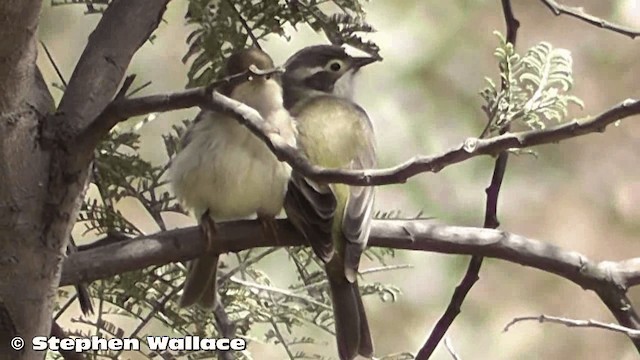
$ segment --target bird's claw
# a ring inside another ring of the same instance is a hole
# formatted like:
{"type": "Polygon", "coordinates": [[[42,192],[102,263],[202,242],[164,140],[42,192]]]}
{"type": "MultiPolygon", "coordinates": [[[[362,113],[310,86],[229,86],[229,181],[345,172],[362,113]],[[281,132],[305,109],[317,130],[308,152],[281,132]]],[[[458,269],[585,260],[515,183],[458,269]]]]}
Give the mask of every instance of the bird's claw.
{"type": "Polygon", "coordinates": [[[205,252],[208,253],[213,249],[213,245],[214,239],[217,233],[216,225],[214,220],[209,216],[208,212],[202,216],[201,221],[201,227],[206,243],[205,252]]]}

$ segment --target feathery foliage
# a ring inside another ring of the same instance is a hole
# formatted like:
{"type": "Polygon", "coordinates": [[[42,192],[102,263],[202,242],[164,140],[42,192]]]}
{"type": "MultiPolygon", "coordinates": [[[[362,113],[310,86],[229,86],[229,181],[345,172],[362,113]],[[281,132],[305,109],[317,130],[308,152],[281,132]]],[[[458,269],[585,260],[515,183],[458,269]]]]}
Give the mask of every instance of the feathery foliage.
{"type": "Polygon", "coordinates": [[[225,58],[235,50],[248,46],[260,46],[259,42],[272,35],[289,38],[291,29],[296,30],[297,26],[304,24],[319,32],[324,32],[330,42],[339,45],[347,44],[378,57],[379,49],[373,42],[363,40],[359,34],[374,32],[373,28],[365,22],[365,12],[359,0],[337,0],[329,1],[307,0],[270,1],[252,0],[191,0],[186,17],[187,23],[195,27],[188,37],[189,50],[183,58],[183,62],[192,61],[188,75],[188,87],[206,85],[217,78],[225,58]],[[327,13],[326,9],[332,5],[338,13],[327,13]]]}
{"type": "Polygon", "coordinates": [[[500,89],[490,78],[486,78],[488,86],[480,92],[486,104],[482,107],[489,120],[488,130],[493,133],[499,132],[508,125],[515,123],[523,124],[532,129],[544,129],[548,121],[560,122],[567,116],[568,108],[570,103],[583,107],[582,101],[575,96],[567,94],[573,85],[572,66],[572,60],[570,52],[565,49],[556,49],[546,42],[542,42],[531,48],[522,56],[516,53],[512,44],[507,42],[502,34],[495,32],[499,39],[500,43],[494,54],[499,62],[501,81],[503,85],[500,89]]]}

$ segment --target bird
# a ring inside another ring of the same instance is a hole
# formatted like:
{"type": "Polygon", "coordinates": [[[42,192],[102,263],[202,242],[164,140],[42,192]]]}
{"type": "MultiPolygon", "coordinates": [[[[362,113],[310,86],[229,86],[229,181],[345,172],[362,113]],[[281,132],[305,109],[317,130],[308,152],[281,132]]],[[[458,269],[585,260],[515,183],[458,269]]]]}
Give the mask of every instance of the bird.
{"type": "MultiPolygon", "coordinates": [[[[375,188],[321,183],[306,178],[294,170],[290,180],[284,206],[288,219],[310,244],[315,254],[323,261],[330,289],[335,323],[337,348],[341,360],[350,360],[358,356],[372,357],[374,352],[370,329],[358,285],[357,276],[360,259],[365,249],[370,231],[375,188]]],[[[365,110],[353,101],[354,77],[362,67],[380,60],[376,57],[351,57],[342,47],[334,45],[316,45],[306,47],[292,55],[286,62],[283,76],[284,104],[296,121],[298,133],[297,146],[312,164],[327,168],[358,169],[369,169],[377,166],[375,137],[372,124],[365,110]]]]}
{"type": "MultiPolygon", "coordinates": [[[[275,236],[274,219],[281,211],[292,168],[284,162],[280,162],[262,140],[228,114],[202,109],[181,139],[180,150],[171,161],[169,172],[170,183],[178,200],[195,214],[207,240],[207,253],[191,261],[188,266],[186,279],[179,304],[182,308],[197,304],[206,310],[215,307],[217,294],[216,285],[219,254],[211,253],[211,247],[216,237],[216,221],[247,218],[255,214],[262,223],[265,237],[275,236]]],[[[275,68],[272,58],[265,52],[256,47],[237,51],[226,59],[224,74],[226,78],[245,73],[249,69],[266,70],[262,75],[251,74],[236,81],[229,81],[220,88],[220,93],[255,109],[272,131],[278,132],[288,145],[296,147],[296,132],[295,125],[283,104],[283,93],[278,72],[267,70],[275,68]]]]}
{"type": "MultiPolygon", "coordinates": [[[[77,295],[77,299],[80,306],[81,311],[83,315],[88,316],[94,313],[93,305],[91,297],[89,293],[87,283],[79,283],[75,285],[77,295]]],[[[73,236],[70,236],[66,251],[67,256],[71,254],[76,253],[78,249],[73,236]]]]}

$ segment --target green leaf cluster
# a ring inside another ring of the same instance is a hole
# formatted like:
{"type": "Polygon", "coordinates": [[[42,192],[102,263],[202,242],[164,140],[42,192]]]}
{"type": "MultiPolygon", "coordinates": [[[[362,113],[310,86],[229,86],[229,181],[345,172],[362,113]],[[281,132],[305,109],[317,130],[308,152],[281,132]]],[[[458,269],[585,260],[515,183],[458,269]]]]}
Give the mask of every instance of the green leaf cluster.
{"type": "Polygon", "coordinates": [[[269,36],[275,35],[289,39],[288,31],[297,29],[299,25],[308,25],[315,31],[324,32],[330,42],[337,45],[347,44],[371,54],[377,56],[380,49],[373,42],[363,40],[359,34],[374,32],[373,28],[365,22],[365,13],[360,2],[356,0],[289,0],[272,1],[250,0],[191,0],[186,18],[188,24],[194,27],[187,39],[190,48],[182,61],[192,61],[188,75],[188,87],[205,85],[220,77],[219,73],[226,57],[239,48],[258,45],[269,36]],[[332,7],[336,12],[331,11],[332,7]]]}
{"type": "Polygon", "coordinates": [[[507,42],[502,34],[495,32],[499,39],[500,43],[494,54],[499,62],[501,84],[499,88],[490,78],[486,79],[488,86],[480,92],[485,102],[482,108],[488,117],[489,124],[487,128],[491,132],[500,132],[508,126],[517,123],[526,125],[529,129],[543,129],[548,122],[560,122],[567,116],[569,104],[573,104],[583,107],[583,103],[579,98],[568,93],[573,85],[572,60],[570,51],[564,49],[554,48],[548,42],[541,42],[528,50],[524,56],[517,54],[512,44],[507,42]]]}

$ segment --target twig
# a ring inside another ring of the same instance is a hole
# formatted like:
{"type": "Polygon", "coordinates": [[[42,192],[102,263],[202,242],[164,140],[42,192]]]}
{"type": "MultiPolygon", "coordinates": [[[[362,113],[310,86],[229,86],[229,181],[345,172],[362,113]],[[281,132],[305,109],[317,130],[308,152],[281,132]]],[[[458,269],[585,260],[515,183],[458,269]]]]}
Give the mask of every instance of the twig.
{"type": "Polygon", "coordinates": [[[461,306],[464,301],[466,296],[475,283],[479,278],[478,276],[483,258],[482,256],[473,256],[470,262],[465,275],[459,284],[455,289],[450,302],[447,308],[443,314],[439,319],[427,340],[416,356],[416,360],[426,360],[432,355],[443,336],[445,335],[450,326],[461,311],[461,306]]]}
{"type": "Polygon", "coordinates": [[[612,23],[600,18],[587,13],[580,7],[572,7],[560,4],[553,0],[541,0],[543,4],[553,12],[557,16],[564,14],[576,18],[589,24],[627,36],[633,39],[640,35],[640,31],[632,28],[612,23]]]}
{"type": "MultiPolygon", "coordinates": [[[[394,265],[382,266],[359,271],[359,275],[362,276],[372,274],[372,273],[383,272],[394,270],[413,268],[415,266],[407,264],[402,265],[394,265]]],[[[324,286],[328,284],[328,280],[325,279],[310,283],[305,282],[304,285],[294,290],[297,292],[302,291],[308,291],[324,286]]]]}
{"type": "MultiPolygon", "coordinates": [[[[173,299],[182,288],[179,286],[174,288],[159,301],[155,303],[151,310],[149,312],[141,321],[136,327],[128,336],[131,338],[135,338],[154,318],[157,314],[157,311],[164,308],[169,301],[173,299]]],[[[124,350],[120,350],[116,353],[115,358],[119,358],[124,350]]]]}
{"type": "Polygon", "coordinates": [[[537,321],[541,323],[547,322],[552,323],[561,324],[568,327],[589,328],[594,328],[603,329],[624,334],[631,338],[636,338],[640,337],[640,330],[629,328],[611,323],[606,323],[594,320],[579,320],[542,314],[538,316],[527,316],[517,317],[513,319],[504,327],[503,332],[506,332],[515,324],[525,321],[537,321]]]}
{"type": "Polygon", "coordinates": [[[282,295],[286,297],[296,298],[304,301],[308,303],[319,307],[325,310],[331,310],[332,308],[325,304],[321,303],[310,297],[302,295],[286,290],[264,285],[259,284],[247,281],[233,277],[229,280],[238,284],[258,290],[266,291],[268,294],[275,293],[282,295]]]}
{"type": "Polygon", "coordinates": [[[248,37],[252,40],[254,46],[259,49],[262,50],[258,40],[253,33],[251,28],[248,24],[247,20],[244,18],[240,12],[235,6],[232,0],[225,0],[227,3],[232,9],[237,16],[240,22],[247,33],[248,37]]]}
{"type": "Polygon", "coordinates": [[[60,317],[71,305],[78,297],[78,293],[77,292],[68,299],[66,301],[54,315],[53,318],[53,322],[57,321],[60,317]]]}
{"type": "Polygon", "coordinates": [[[147,81],[147,82],[137,87],[132,90],[126,95],[127,97],[132,96],[144,89],[152,84],[152,81],[147,81]]]}
{"type": "Polygon", "coordinates": [[[452,345],[449,337],[445,337],[444,342],[446,348],[449,353],[454,360],[461,360],[460,356],[455,352],[455,350],[452,345]]]}
{"type": "Polygon", "coordinates": [[[52,65],[60,81],[64,88],[68,87],[67,86],[67,83],[62,73],[49,50],[45,43],[41,40],[40,43],[44,50],[47,57],[49,61],[52,65]]]}
{"type": "MultiPolygon", "coordinates": [[[[229,317],[223,305],[218,296],[216,296],[215,303],[214,311],[213,311],[215,320],[221,335],[225,338],[232,339],[236,337],[236,327],[229,317]]],[[[234,360],[235,358],[231,352],[227,351],[220,351],[218,352],[220,359],[225,360],[234,360]]]]}
{"type": "MultiPolygon", "coordinates": [[[[60,354],[64,360],[86,360],[87,358],[80,352],[73,351],[67,350],[59,350],[60,354]]],[[[55,321],[53,321],[51,327],[51,335],[60,338],[66,338],[67,336],[65,332],[59,324],[55,321]]]]}
{"type": "Polygon", "coordinates": [[[279,248],[275,247],[266,250],[259,254],[244,261],[240,261],[239,265],[223,274],[219,276],[217,282],[219,284],[223,283],[229,279],[234,275],[239,272],[243,271],[252,265],[260,261],[267,256],[279,250],[279,248]]]}
{"type": "Polygon", "coordinates": [[[371,268],[359,271],[359,275],[363,275],[380,272],[384,272],[392,270],[407,269],[413,268],[414,266],[410,264],[400,264],[398,265],[390,265],[371,268]]]}
{"type": "MultiPolygon", "coordinates": [[[[276,315],[271,311],[272,316],[269,317],[269,321],[274,331],[275,335],[282,345],[286,352],[289,359],[291,360],[295,360],[296,358],[290,349],[289,345],[278,327],[277,323],[274,319],[276,315]]],[[[270,291],[268,294],[270,299],[273,304],[277,303],[274,298],[272,293],[270,291]]]]}

